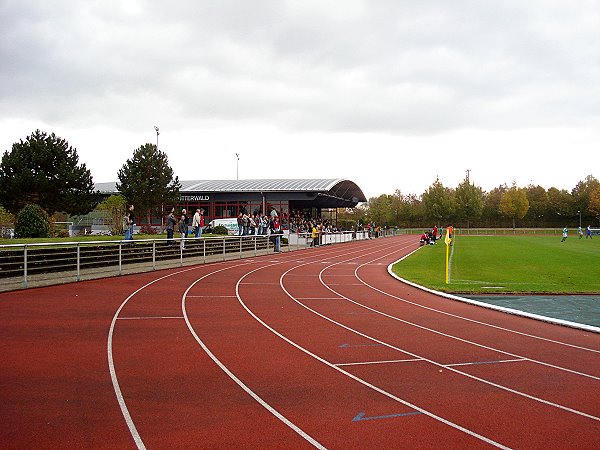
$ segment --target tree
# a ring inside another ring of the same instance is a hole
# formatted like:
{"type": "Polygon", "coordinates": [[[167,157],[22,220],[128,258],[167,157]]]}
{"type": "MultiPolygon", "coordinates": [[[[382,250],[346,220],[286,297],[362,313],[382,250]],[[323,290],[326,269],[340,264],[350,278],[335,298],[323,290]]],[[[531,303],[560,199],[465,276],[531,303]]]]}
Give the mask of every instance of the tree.
{"type": "Polygon", "coordinates": [[[29,204],[22,208],[17,215],[15,223],[15,236],[19,238],[44,238],[50,236],[50,229],[49,218],[46,212],[39,205],[33,204],[29,204]]]}
{"type": "Polygon", "coordinates": [[[483,192],[481,188],[471,184],[467,176],[460,185],[454,190],[454,199],[456,208],[455,212],[459,219],[466,220],[468,228],[470,220],[476,220],[481,217],[483,210],[483,192]]]}
{"type": "Polygon", "coordinates": [[[371,222],[373,222],[377,225],[396,225],[393,222],[393,196],[388,194],[383,194],[378,197],[369,198],[368,205],[367,219],[371,222]]]}
{"type": "Polygon", "coordinates": [[[15,220],[14,215],[10,214],[5,208],[0,205],[0,238],[9,237],[9,230],[13,228],[13,225],[15,220]]]}
{"type": "Polygon", "coordinates": [[[541,186],[535,186],[531,184],[526,188],[527,198],[529,202],[530,208],[527,215],[530,218],[533,225],[537,225],[538,219],[544,216],[548,208],[549,202],[549,197],[547,191],[541,186]]]}
{"type": "Polygon", "coordinates": [[[600,186],[599,186],[591,193],[589,205],[589,213],[598,219],[600,219],[600,186]]]}
{"type": "Polygon", "coordinates": [[[127,201],[123,195],[112,195],[98,205],[98,209],[110,212],[113,224],[112,233],[116,235],[123,233],[123,218],[125,214],[126,210],[126,205],[127,201]]]}
{"type": "Polygon", "coordinates": [[[444,187],[442,183],[437,179],[426,191],[422,196],[422,200],[425,216],[427,219],[433,219],[436,223],[441,225],[441,223],[444,219],[448,220],[453,212],[454,208],[452,191],[444,187]]]}
{"type": "Polygon", "coordinates": [[[15,213],[28,204],[37,204],[48,213],[63,212],[71,214],[86,214],[94,208],[98,201],[98,195],[95,191],[91,173],[84,164],[80,164],[76,149],[70,146],[67,141],[55,135],[36,130],[24,140],[13,144],[11,152],[5,151],[0,164],[0,203],[10,212],[15,213]]]}
{"type": "Polygon", "coordinates": [[[556,222],[557,219],[561,219],[561,223],[564,217],[568,217],[573,215],[575,210],[572,196],[569,192],[564,189],[560,190],[554,187],[548,188],[548,211],[547,216],[550,222],[556,222]]]}
{"type": "Polygon", "coordinates": [[[116,186],[117,190],[126,198],[129,203],[134,204],[139,211],[146,214],[149,224],[152,211],[166,204],[174,204],[178,202],[181,185],[169,164],[167,155],[158,149],[156,145],[147,143],[135,150],[132,158],[127,160],[118,173],[119,182],[116,186]]]}
{"type": "Polygon", "coordinates": [[[578,182],[571,192],[573,203],[573,215],[577,210],[584,214],[588,214],[590,207],[591,195],[596,189],[600,187],[600,181],[591,175],[588,175],[584,181],[578,182]]]}
{"type": "Polygon", "coordinates": [[[526,215],[529,208],[529,201],[527,200],[526,189],[518,188],[514,182],[510,189],[509,189],[502,195],[500,203],[500,210],[503,215],[512,219],[513,229],[516,228],[516,219],[522,219],[526,215]]]}

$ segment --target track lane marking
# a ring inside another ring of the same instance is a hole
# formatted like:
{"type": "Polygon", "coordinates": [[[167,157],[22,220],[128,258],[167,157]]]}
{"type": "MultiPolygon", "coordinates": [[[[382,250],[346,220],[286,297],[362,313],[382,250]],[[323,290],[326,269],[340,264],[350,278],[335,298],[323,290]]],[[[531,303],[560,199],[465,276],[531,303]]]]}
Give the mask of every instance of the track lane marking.
{"type": "Polygon", "coordinates": [[[365,365],[388,364],[400,363],[411,362],[417,362],[423,360],[419,358],[413,358],[411,359],[390,360],[374,361],[365,362],[343,363],[333,364],[338,367],[347,366],[365,365]]]}
{"type": "MultiPolygon", "coordinates": [[[[461,371],[451,367],[447,367],[435,361],[413,353],[382,341],[338,322],[318,312],[298,301],[291,295],[289,296],[300,305],[317,315],[343,328],[358,334],[358,335],[382,344],[388,347],[405,353],[428,362],[439,367],[444,367],[453,372],[520,396],[588,418],[596,421],[600,421],[599,417],[525,393],[461,371]]],[[[431,332],[500,353],[517,358],[522,358],[534,363],[538,362],[539,364],[596,379],[600,378],[556,366],[546,363],[540,362],[511,353],[498,350],[460,338],[450,335],[416,324],[409,322],[359,303],[330,288],[328,284],[323,281],[321,274],[328,268],[323,268],[319,274],[319,278],[324,287],[328,288],[332,292],[343,297],[348,301],[356,305],[384,316],[431,332]]]]}
{"type": "Polygon", "coordinates": [[[117,320],[148,320],[167,319],[183,319],[183,316],[141,316],[139,317],[118,317],[117,320]]]}
{"type": "MultiPolygon", "coordinates": [[[[358,269],[369,264],[363,264],[355,269],[356,278],[362,282],[366,286],[376,291],[405,303],[441,314],[481,325],[531,338],[553,343],[595,353],[600,353],[600,350],[590,348],[564,342],[531,334],[492,324],[461,316],[416,303],[404,298],[395,295],[375,287],[364,281],[358,274],[358,269]]],[[[399,278],[394,274],[390,273],[392,265],[411,255],[411,253],[404,256],[396,262],[392,263],[388,266],[388,273],[396,279],[399,278]]],[[[386,257],[396,252],[393,252],[388,255],[382,257],[386,257]]]]}
{"type": "MultiPolygon", "coordinates": [[[[132,418],[124,398],[118,379],[114,362],[113,353],[113,339],[115,327],[121,312],[127,303],[138,293],[157,282],[173,276],[199,269],[206,266],[195,266],[174,272],[155,279],[142,286],[129,295],[121,304],[116,311],[110,324],[107,342],[107,356],[110,376],[113,387],[121,412],[132,437],[136,445],[139,450],[145,450],[146,448],[132,418]]],[[[230,262],[219,262],[215,265],[227,264],[230,262]]],[[[236,264],[236,266],[248,265],[248,263],[236,264]]]]}
{"type": "MultiPolygon", "coordinates": [[[[224,364],[215,355],[202,340],[196,332],[188,317],[186,306],[187,293],[200,281],[204,278],[213,274],[209,274],[195,281],[187,288],[182,297],[182,309],[187,327],[194,338],[204,351],[217,365],[223,372],[258,403],[269,412],[283,423],[316,448],[326,450],[325,447],[280,413],[251,389],[240,379],[224,364]]],[[[277,264],[268,264],[266,267],[277,264]]]]}
{"type": "MultiPolygon", "coordinates": [[[[504,449],[509,449],[509,448],[486,437],[417,406],[354,375],[313,353],[277,331],[265,322],[252,311],[245,303],[241,297],[239,291],[239,287],[245,277],[265,267],[261,268],[257,268],[245,274],[238,282],[236,286],[236,294],[238,297],[238,301],[243,308],[258,322],[268,330],[289,344],[313,358],[331,368],[341,373],[365,386],[413,409],[422,413],[427,416],[496,447],[504,449]]],[[[282,289],[292,300],[296,301],[292,295],[286,290],[283,284],[283,278],[291,269],[283,273],[280,278],[280,285],[282,289]]]]}
{"type": "Polygon", "coordinates": [[[522,359],[514,359],[485,361],[481,361],[462,363],[445,364],[444,367],[470,366],[475,365],[499,364],[503,363],[518,362],[525,362],[529,360],[525,359],[521,358],[522,359]]]}

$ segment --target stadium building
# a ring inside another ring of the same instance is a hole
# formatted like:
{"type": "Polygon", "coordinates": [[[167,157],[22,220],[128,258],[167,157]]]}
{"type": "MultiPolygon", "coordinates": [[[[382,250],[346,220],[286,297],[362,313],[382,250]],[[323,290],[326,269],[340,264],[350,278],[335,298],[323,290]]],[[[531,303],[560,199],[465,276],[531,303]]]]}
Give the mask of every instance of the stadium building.
{"type": "MultiPolygon", "coordinates": [[[[207,220],[236,217],[240,213],[268,213],[274,209],[284,218],[297,213],[307,214],[313,217],[322,217],[323,210],[355,207],[358,203],[367,201],[364,194],[357,184],[347,179],[264,179],[260,180],[203,180],[181,181],[180,200],[178,205],[174,205],[177,211],[184,208],[193,213],[198,208],[204,208],[207,220]]],[[[96,183],[96,189],[105,196],[117,194],[116,183],[96,183]]],[[[151,218],[151,225],[161,225],[163,218],[159,212],[160,216],[151,218]]],[[[140,216],[137,223],[141,225],[147,224],[147,218],[140,216]]]]}

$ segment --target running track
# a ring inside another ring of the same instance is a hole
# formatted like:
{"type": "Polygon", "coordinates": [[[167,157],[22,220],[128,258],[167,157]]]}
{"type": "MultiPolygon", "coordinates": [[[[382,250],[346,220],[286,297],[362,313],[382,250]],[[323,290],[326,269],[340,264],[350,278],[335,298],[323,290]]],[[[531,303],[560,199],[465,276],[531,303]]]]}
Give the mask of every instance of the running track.
{"type": "Polygon", "coordinates": [[[412,235],[199,266],[0,294],[2,369],[0,373],[1,448],[386,448],[600,448],[600,335],[514,316],[441,298],[402,284],[387,274],[387,265],[417,248],[412,235]]]}

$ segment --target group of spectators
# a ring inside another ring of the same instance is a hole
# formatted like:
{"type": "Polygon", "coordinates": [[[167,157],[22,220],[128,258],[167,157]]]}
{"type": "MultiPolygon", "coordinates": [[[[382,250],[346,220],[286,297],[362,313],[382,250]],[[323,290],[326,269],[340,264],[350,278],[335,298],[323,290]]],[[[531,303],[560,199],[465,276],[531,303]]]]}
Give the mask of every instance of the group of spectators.
{"type": "Polygon", "coordinates": [[[437,239],[438,239],[438,227],[434,225],[434,227],[430,230],[425,231],[421,236],[420,239],[420,245],[433,245],[435,244],[437,239]]]}
{"type": "MultiPolygon", "coordinates": [[[[178,218],[174,215],[175,209],[172,207],[166,219],[167,243],[169,246],[174,244],[173,237],[175,229],[179,231],[181,238],[180,245],[181,249],[185,249],[185,238],[189,235],[190,218],[188,217],[186,209],[182,209],[181,214],[178,218]]],[[[201,237],[203,229],[205,225],[204,210],[203,208],[198,208],[192,218],[192,232],[196,238],[201,237]]]]}
{"type": "Polygon", "coordinates": [[[281,228],[281,222],[276,210],[272,209],[269,215],[256,212],[252,214],[249,214],[243,211],[239,213],[237,218],[238,230],[238,235],[242,236],[249,235],[265,235],[269,234],[269,230],[273,231],[273,230],[281,228]]]}

